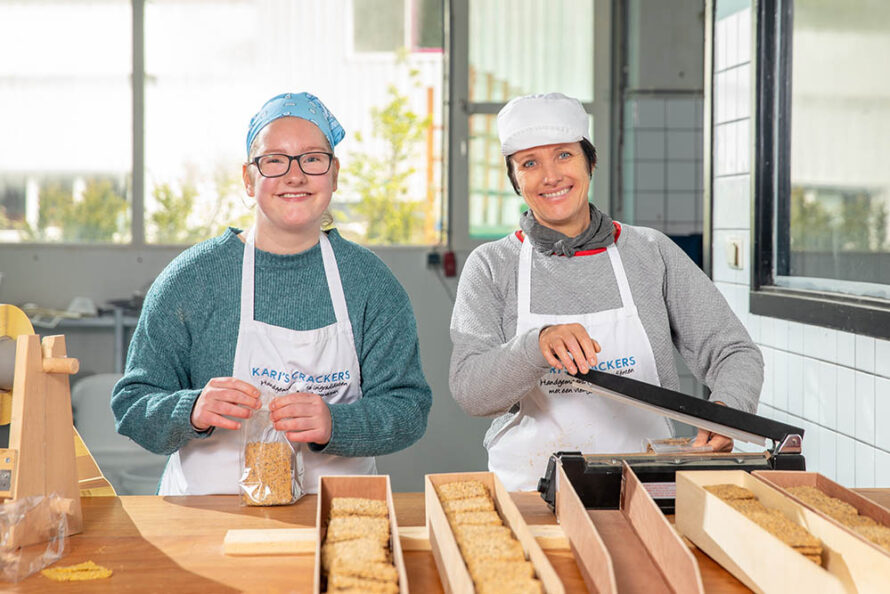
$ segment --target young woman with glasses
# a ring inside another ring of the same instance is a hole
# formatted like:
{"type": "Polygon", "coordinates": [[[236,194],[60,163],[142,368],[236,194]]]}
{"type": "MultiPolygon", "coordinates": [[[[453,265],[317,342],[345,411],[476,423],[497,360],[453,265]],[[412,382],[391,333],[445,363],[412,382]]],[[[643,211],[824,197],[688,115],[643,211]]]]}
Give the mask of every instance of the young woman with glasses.
{"type": "Polygon", "coordinates": [[[126,373],[114,389],[112,404],[119,431],[153,452],[171,455],[159,486],[159,494],[236,494],[239,487],[239,428],[260,406],[260,393],[275,395],[269,408],[273,426],[294,443],[303,443],[304,488],[313,493],[321,474],[375,474],[375,456],[395,452],[417,441],[424,434],[432,396],[421,369],[415,320],[407,294],[386,266],[370,251],[341,237],[336,230],[322,231],[338,178],[339,162],[332,150],[345,135],[341,125],[319,99],[307,93],[279,95],[269,100],[251,120],[247,136],[243,179],[247,195],[256,199],[256,223],[247,231],[230,228],[219,237],[197,244],[176,258],[160,275],[149,292],[129,349],[126,373]]]}

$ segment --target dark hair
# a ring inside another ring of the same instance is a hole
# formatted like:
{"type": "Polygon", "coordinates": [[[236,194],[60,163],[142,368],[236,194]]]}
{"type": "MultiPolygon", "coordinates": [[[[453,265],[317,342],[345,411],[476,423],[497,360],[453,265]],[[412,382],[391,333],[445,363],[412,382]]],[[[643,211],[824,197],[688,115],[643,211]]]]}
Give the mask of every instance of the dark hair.
{"type": "MultiPolygon", "coordinates": [[[[588,168],[591,176],[597,162],[596,150],[593,144],[586,138],[581,138],[580,143],[583,153],[586,159],[588,168]]],[[[509,179],[516,194],[522,196],[519,187],[516,177],[514,165],[511,159],[512,155],[507,155],[505,159],[506,166],[509,179]]]]}

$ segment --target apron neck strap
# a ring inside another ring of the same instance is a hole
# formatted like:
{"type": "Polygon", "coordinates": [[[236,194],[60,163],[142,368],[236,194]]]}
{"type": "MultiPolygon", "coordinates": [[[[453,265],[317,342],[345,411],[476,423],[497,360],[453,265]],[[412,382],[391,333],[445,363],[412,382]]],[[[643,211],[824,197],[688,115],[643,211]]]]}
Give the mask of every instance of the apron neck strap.
{"type": "MultiPolygon", "coordinates": [[[[320,232],[319,239],[326,279],[337,323],[348,322],[348,310],[337,264],[330,241],[324,232],[320,232]]],[[[241,291],[241,303],[240,316],[242,321],[254,321],[255,293],[255,226],[251,226],[246,235],[242,268],[241,291]]]]}
{"type": "Polygon", "coordinates": [[[252,226],[247,232],[245,238],[245,243],[242,267],[240,316],[242,321],[254,321],[254,295],[255,273],[255,226],[252,226]]]}
{"type": "Polygon", "coordinates": [[[335,256],[329,238],[324,232],[320,232],[319,241],[324,265],[325,273],[328,285],[331,299],[337,322],[340,323],[348,322],[348,311],[339,271],[335,256]]]}

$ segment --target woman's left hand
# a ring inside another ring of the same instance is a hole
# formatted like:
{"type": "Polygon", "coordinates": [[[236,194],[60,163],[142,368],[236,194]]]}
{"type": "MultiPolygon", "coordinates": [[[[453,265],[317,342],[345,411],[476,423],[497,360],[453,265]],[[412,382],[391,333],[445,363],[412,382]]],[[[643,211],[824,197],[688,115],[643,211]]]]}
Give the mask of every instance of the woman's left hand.
{"type": "Polygon", "coordinates": [[[294,442],[326,444],[330,441],[332,429],[331,413],[327,405],[320,396],[310,393],[298,392],[276,397],[270,404],[270,417],[276,430],[285,432],[287,439],[294,442]]]}
{"type": "MultiPolygon", "coordinates": [[[[731,452],[734,444],[731,438],[703,429],[699,429],[692,446],[697,447],[708,445],[711,447],[714,452],[731,452]]],[[[715,401],[716,404],[726,406],[724,402],[719,401],[715,401]]]]}
{"type": "Polygon", "coordinates": [[[704,429],[699,429],[696,437],[692,445],[696,447],[707,445],[711,446],[713,452],[731,452],[734,444],[731,438],[708,431],[704,429]]]}

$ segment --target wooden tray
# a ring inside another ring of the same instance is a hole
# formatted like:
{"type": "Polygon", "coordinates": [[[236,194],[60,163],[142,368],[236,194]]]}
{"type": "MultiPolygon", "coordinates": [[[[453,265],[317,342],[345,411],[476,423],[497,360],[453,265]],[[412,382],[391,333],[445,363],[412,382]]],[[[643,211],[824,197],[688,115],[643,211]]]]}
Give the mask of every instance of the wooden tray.
{"type": "Polygon", "coordinates": [[[537,576],[547,594],[563,594],[565,590],[557,574],[525,522],[515,504],[499,479],[491,472],[429,474],[425,476],[425,510],[431,548],[445,593],[470,594],[475,592],[474,585],[436,491],[436,487],[449,482],[477,480],[486,485],[492,495],[496,509],[504,522],[511,529],[523,548],[527,558],[534,565],[537,576]]]}
{"type": "Polygon", "coordinates": [[[744,471],[683,471],[677,473],[676,524],[679,531],[713,559],[755,592],[817,592],[821,593],[857,591],[850,577],[849,568],[842,555],[831,543],[835,542],[832,535],[840,531],[831,523],[744,471]],[[717,497],[705,490],[703,486],[726,483],[748,488],[768,508],[776,509],[823,541],[822,567],[816,565],[717,497]]]}
{"type": "Polygon", "coordinates": [[[788,492],[785,488],[797,486],[810,486],[818,489],[827,495],[841,500],[855,507],[861,515],[870,517],[881,525],[890,526],[890,510],[850,490],[818,473],[798,471],[756,471],[753,475],[836,527],[845,534],[839,534],[835,531],[828,531],[823,539],[827,545],[838,550],[844,557],[854,582],[865,591],[878,591],[890,588],[890,551],[874,543],[858,533],[804,502],[788,492]],[[850,545],[850,537],[859,541],[865,546],[850,545]]]}
{"type": "Polygon", "coordinates": [[[703,585],[697,562],[689,549],[669,523],[627,463],[623,467],[619,510],[586,510],[560,464],[557,471],[556,510],[557,517],[565,532],[579,568],[589,590],[608,594],[620,592],[667,592],[704,593],[703,585]]]}
{"type": "Polygon", "coordinates": [[[345,475],[343,476],[322,476],[319,480],[316,523],[314,586],[313,593],[317,594],[321,593],[321,546],[326,535],[332,497],[360,497],[386,501],[389,515],[393,563],[397,569],[399,577],[399,586],[401,594],[408,594],[409,588],[392,495],[389,475],[345,475]]]}

